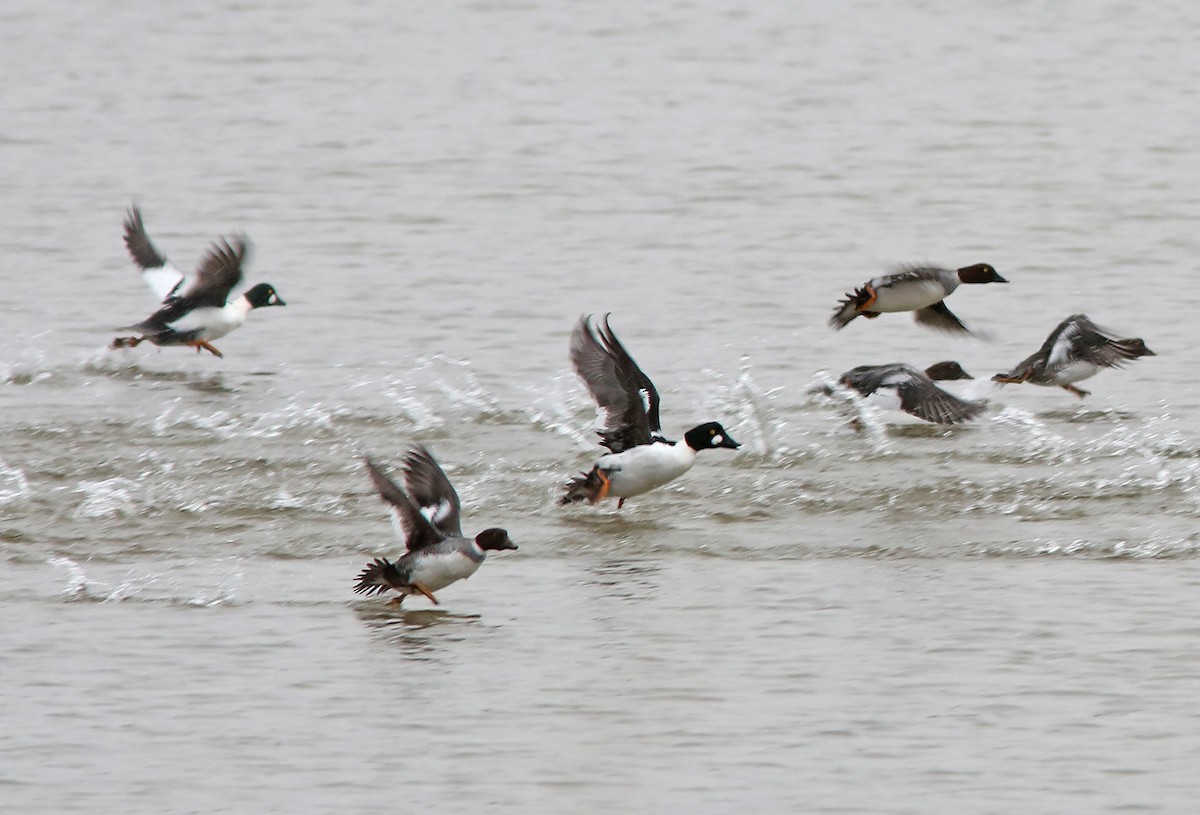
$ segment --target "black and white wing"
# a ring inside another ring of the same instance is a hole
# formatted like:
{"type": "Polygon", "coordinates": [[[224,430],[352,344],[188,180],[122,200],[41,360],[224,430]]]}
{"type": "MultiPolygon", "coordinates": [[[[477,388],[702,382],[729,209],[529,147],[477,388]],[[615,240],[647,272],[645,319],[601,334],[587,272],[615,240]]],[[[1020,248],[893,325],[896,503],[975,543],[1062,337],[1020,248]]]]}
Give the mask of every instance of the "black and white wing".
{"type": "Polygon", "coordinates": [[[248,243],[240,237],[230,242],[220,239],[212,244],[194,275],[183,280],[164,301],[162,307],[146,320],[132,328],[142,330],[163,330],[198,308],[221,308],[225,306],[229,293],[242,279],[243,275],[241,267],[248,250],[248,243]]]}
{"type": "Polygon", "coordinates": [[[1085,315],[1077,313],[1056,327],[1042,348],[1047,354],[1047,367],[1052,370],[1060,370],[1080,361],[1103,367],[1120,367],[1144,353],[1136,350],[1139,345],[1144,350],[1144,344],[1132,345],[1133,341],[1122,339],[1118,333],[1098,326],[1085,315]]]}
{"type": "Polygon", "coordinates": [[[597,326],[593,326],[591,315],[583,315],[573,331],[570,342],[570,357],[574,368],[605,415],[605,427],[600,432],[602,445],[615,453],[651,442],[654,434],[661,430],[659,411],[659,395],[651,380],[638,366],[612,331],[606,314],[597,326]]]}
{"type": "Polygon", "coordinates": [[[220,238],[210,246],[196,271],[174,295],[180,299],[192,302],[192,308],[205,307],[224,307],[231,291],[243,278],[242,267],[250,247],[244,236],[237,236],[231,242],[220,238]]]}
{"type": "Polygon", "coordinates": [[[184,275],[155,247],[146,232],[139,208],[134,204],[128,211],[124,225],[124,242],[132,258],[141,271],[143,280],[154,293],[159,301],[163,301],[176,291],[184,279],[184,275]]]}
{"type": "Polygon", "coordinates": [[[367,470],[382,500],[388,504],[398,535],[405,543],[408,550],[413,551],[434,545],[445,539],[446,535],[439,531],[425,516],[404,491],[396,484],[370,459],[364,459],[367,470]]]}
{"type": "Polygon", "coordinates": [[[422,446],[417,446],[406,455],[404,462],[404,477],[408,494],[419,508],[422,515],[445,536],[461,537],[460,500],[448,478],[428,450],[422,446]]]}

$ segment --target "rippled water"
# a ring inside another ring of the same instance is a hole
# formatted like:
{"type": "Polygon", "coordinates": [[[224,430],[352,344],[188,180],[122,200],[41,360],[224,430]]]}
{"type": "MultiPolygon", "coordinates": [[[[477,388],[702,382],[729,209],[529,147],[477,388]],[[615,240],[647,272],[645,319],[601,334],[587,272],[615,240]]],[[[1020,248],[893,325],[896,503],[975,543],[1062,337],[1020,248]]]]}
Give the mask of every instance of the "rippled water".
{"type": "Polygon", "coordinates": [[[1200,393],[1192,366],[1197,157],[1195,13],[1120,4],[809,5],[643,4],[224,4],[179,11],[130,0],[56,9],[19,1],[0,12],[7,90],[0,98],[4,340],[0,340],[0,800],[18,812],[353,811],[383,806],[448,811],[889,812],[1191,812],[1197,795],[1200,542],[1200,393]],[[567,366],[567,334],[583,311],[613,311],[613,326],[661,390],[668,433],[718,418],[745,447],[703,455],[689,476],[617,510],[554,506],[559,485],[593,456],[593,406],[567,366]],[[360,467],[365,453],[396,463],[412,442],[429,444],[461,492],[467,529],[503,524],[521,546],[441,594],[440,608],[413,601],[401,611],[351,594],[352,579],[367,557],[397,552],[388,519],[360,467]],[[135,199],[158,246],[185,267],[218,235],[244,230],[256,244],[248,276],[273,283],[290,306],[261,312],[219,344],[224,360],[176,349],[105,350],[114,330],[154,307],[123,252],[120,220],[135,199]],[[962,288],[949,305],[985,339],[948,338],[894,314],[834,332],[825,323],[841,293],[898,261],[991,262],[1011,284],[962,288]],[[954,357],[979,378],[949,388],[992,404],[979,422],[945,430],[822,391],[843,369],[874,362],[928,363],[954,357]],[[1091,397],[987,381],[1033,351],[1060,320],[1076,311],[1143,339],[1159,354],[1087,381],[1091,397]]]}

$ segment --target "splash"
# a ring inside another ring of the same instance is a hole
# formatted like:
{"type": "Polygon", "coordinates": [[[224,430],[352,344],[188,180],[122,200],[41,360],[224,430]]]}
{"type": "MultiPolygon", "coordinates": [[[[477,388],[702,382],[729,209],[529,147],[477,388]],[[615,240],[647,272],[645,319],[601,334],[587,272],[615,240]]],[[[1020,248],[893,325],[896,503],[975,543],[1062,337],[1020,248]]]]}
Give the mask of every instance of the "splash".
{"type": "Polygon", "coordinates": [[[855,390],[847,387],[827,371],[818,371],[813,381],[806,389],[807,394],[827,397],[854,429],[863,434],[870,445],[876,452],[885,454],[891,452],[891,446],[888,439],[887,426],[882,410],[876,407],[855,390]]]}
{"type": "Polygon", "coordinates": [[[132,516],[138,510],[134,495],[139,489],[138,483],[124,477],[116,477],[94,482],[81,481],[76,491],[83,493],[87,496],[74,512],[78,518],[111,518],[132,516]]]}
{"type": "Polygon", "coordinates": [[[0,506],[16,503],[32,497],[32,493],[27,477],[22,469],[8,465],[4,460],[0,458],[0,506]]]}

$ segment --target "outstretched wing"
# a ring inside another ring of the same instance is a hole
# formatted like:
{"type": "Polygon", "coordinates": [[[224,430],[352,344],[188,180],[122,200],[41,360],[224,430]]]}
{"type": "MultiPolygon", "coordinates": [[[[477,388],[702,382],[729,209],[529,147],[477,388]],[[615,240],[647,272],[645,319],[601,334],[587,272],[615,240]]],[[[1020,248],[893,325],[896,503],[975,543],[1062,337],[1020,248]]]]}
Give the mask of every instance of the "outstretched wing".
{"type": "Polygon", "coordinates": [[[591,315],[583,315],[573,331],[570,342],[570,357],[575,370],[605,414],[605,428],[600,432],[602,445],[614,453],[652,442],[652,435],[661,429],[659,414],[659,394],[649,377],[640,369],[610,328],[606,314],[598,326],[593,326],[591,315]]]}
{"type": "Polygon", "coordinates": [[[146,232],[140,211],[137,205],[132,205],[128,211],[124,225],[124,242],[132,258],[141,271],[143,280],[161,302],[174,293],[184,279],[183,275],[153,244],[146,232]]]}
{"type": "Polygon", "coordinates": [[[230,291],[242,278],[241,264],[249,248],[243,239],[235,239],[232,244],[222,240],[213,243],[195,275],[184,280],[164,301],[162,306],[147,319],[131,328],[146,331],[163,330],[196,309],[206,307],[223,308],[230,291]]]}
{"type": "Polygon", "coordinates": [[[231,291],[243,279],[242,265],[250,248],[244,236],[237,236],[231,242],[220,238],[212,244],[202,260],[193,277],[187,281],[177,294],[180,299],[190,301],[192,308],[205,307],[224,307],[231,291]]]}
{"type": "Polygon", "coordinates": [[[917,323],[939,330],[955,333],[971,333],[969,329],[950,311],[943,300],[916,311],[914,317],[917,323]]]}
{"type": "Polygon", "coordinates": [[[461,536],[460,499],[448,478],[428,450],[422,446],[417,446],[406,455],[404,463],[404,477],[408,494],[419,508],[422,515],[445,536],[461,536]]]}
{"type": "Polygon", "coordinates": [[[909,414],[930,422],[942,424],[952,424],[972,419],[987,408],[987,401],[972,401],[964,400],[943,390],[924,374],[910,369],[905,376],[896,376],[894,383],[885,382],[884,384],[894,384],[900,399],[901,409],[909,414]]]}
{"type": "Polygon", "coordinates": [[[1131,347],[1129,340],[1123,340],[1117,332],[1098,326],[1085,315],[1077,314],[1068,318],[1054,330],[1042,347],[1048,352],[1047,363],[1049,368],[1056,370],[1066,367],[1074,361],[1082,361],[1103,367],[1120,367],[1142,354],[1131,347]]]}
{"type": "Polygon", "coordinates": [[[364,459],[367,470],[382,500],[388,504],[399,536],[404,540],[409,551],[413,551],[437,544],[446,537],[427,519],[404,491],[396,484],[370,459],[364,459]]]}

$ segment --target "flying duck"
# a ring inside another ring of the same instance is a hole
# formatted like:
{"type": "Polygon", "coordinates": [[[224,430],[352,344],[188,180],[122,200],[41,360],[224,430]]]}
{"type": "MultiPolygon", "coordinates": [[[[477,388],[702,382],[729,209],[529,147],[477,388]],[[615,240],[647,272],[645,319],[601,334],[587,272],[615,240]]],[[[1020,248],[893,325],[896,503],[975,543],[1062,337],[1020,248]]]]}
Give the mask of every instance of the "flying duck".
{"type": "Polygon", "coordinates": [[[487,528],[473,538],[464,537],[461,530],[459,497],[444,472],[426,448],[419,445],[406,454],[402,468],[406,490],[395,483],[371,459],[365,459],[365,466],[382,500],[388,504],[398,534],[405,542],[408,552],[393,562],[383,558],[376,558],[361,571],[353,591],[370,596],[393,590],[399,595],[391,601],[398,606],[409,594],[421,594],[435,604],[440,604],[433,592],[474,574],[483,562],[488,551],[517,550],[505,529],[487,528]]]}
{"type": "Polygon", "coordinates": [[[866,397],[879,394],[885,394],[898,401],[898,409],[931,423],[950,424],[971,420],[987,408],[987,401],[971,401],[962,399],[938,387],[934,381],[973,379],[956,361],[944,361],[931,366],[922,372],[908,365],[899,363],[860,366],[843,373],[839,379],[840,383],[866,397]]]}
{"type": "Polygon", "coordinates": [[[1084,314],[1076,314],[1069,317],[1056,327],[1038,350],[1007,373],[998,373],[992,377],[992,381],[1005,384],[1026,382],[1044,386],[1059,386],[1080,398],[1089,395],[1088,391],[1075,387],[1073,383],[1092,377],[1104,368],[1118,368],[1139,357],[1155,355],[1140,338],[1120,338],[1116,332],[1097,326],[1084,314]]]}
{"type": "Polygon", "coordinates": [[[122,329],[138,332],[136,336],[118,337],[112,341],[111,348],[133,348],[145,340],[159,346],[185,345],[208,351],[218,357],[224,355],[210,343],[242,325],[250,311],[260,307],[286,305],[272,286],[261,282],[231,301],[227,300],[231,291],[243,278],[242,266],[249,248],[245,237],[235,237],[232,242],[222,239],[214,241],[193,274],[185,276],[156,249],[145,231],[140,211],[135,204],[129,210],[124,226],[124,241],[144,280],[162,303],[158,310],[142,322],[122,329]]]}
{"type": "Polygon", "coordinates": [[[659,394],[649,377],[640,369],[611,329],[606,315],[594,326],[591,315],[583,315],[575,327],[570,338],[570,357],[575,370],[605,415],[605,426],[598,433],[602,444],[609,452],[601,456],[590,471],[571,479],[558,503],[562,505],[585,500],[592,504],[611,496],[617,497],[619,509],[627,498],[639,495],[661,486],[684,474],[692,467],[699,451],[719,448],[736,449],[740,447],[717,421],[700,424],[685,433],[681,442],[669,441],[661,435],[659,394]]]}
{"type": "Polygon", "coordinates": [[[901,266],[896,272],[871,279],[842,300],[830,320],[831,326],[840,330],[860,315],[872,319],[885,312],[913,311],[916,322],[931,328],[951,332],[972,333],[947,307],[943,300],[956,290],[960,284],[1008,283],[990,264],[981,263],[953,270],[930,266],[901,266]]]}

